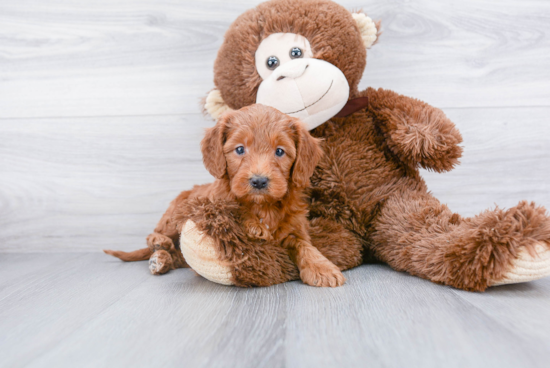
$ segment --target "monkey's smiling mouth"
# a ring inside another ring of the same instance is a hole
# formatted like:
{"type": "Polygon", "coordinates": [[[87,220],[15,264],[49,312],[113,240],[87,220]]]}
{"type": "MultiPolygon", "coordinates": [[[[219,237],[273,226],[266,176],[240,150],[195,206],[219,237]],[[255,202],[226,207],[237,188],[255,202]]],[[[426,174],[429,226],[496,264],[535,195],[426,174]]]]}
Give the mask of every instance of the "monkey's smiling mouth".
{"type": "Polygon", "coordinates": [[[302,111],[314,105],[324,98],[330,90],[333,84],[334,80],[331,80],[331,82],[328,88],[324,94],[317,100],[309,105],[299,110],[292,112],[287,112],[288,115],[297,113],[302,111]]]}

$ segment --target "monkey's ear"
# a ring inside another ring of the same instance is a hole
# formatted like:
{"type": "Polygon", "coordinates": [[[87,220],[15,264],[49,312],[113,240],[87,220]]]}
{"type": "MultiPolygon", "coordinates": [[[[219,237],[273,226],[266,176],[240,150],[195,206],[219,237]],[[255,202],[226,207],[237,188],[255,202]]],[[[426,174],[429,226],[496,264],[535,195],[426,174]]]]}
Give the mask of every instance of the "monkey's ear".
{"type": "Polygon", "coordinates": [[[352,16],[356,23],[361,35],[365,48],[369,48],[373,46],[377,41],[380,34],[380,28],[381,22],[379,21],[375,23],[372,19],[362,12],[352,13],[352,16]]]}
{"type": "Polygon", "coordinates": [[[220,92],[217,88],[210,91],[205,100],[204,109],[214,120],[218,120],[223,113],[227,111],[235,111],[229,107],[225,102],[222,97],[220,92]]]}
{"type": "Polygon", "coordinates": [[[203,157],[203,162],[206,168],[214,178],[220,179],[224,177],[226,173],[226,162],[225,155],[223,151],[223,147],[225,143],[227,132],[231,125],[232,112],[227,112],[221,116],[215,126],[207,129],[204,137],[201,142],[201,149],[203,157]]]}

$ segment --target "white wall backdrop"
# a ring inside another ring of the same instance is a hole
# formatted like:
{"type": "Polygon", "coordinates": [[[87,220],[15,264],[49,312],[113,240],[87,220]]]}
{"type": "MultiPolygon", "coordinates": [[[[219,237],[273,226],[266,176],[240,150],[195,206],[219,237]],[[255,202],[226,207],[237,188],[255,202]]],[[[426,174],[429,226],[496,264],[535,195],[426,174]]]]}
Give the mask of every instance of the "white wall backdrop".
{"type": "MultiPolygon", "coordinates": [[[[144,237],[151,231],[172,198],[181,190],[212,180],[200,161],[199,142],[204,128],[214,123],[201,116],[199,101],[213,86],[212,64],[227,26],[240,14],[258,1],[120,0],[4,0],[0,2],[0,251],[88,251],[103,248],[133,249],[144,244],[144,237]]],[[[433,192],[444,202],[463,215],[472,215],[496,204],[507,208],[526,198],[550,207],[550,2],[543,0],[468,0],[457,2],[432,0],[338,1],[349,9],[364,9],[372,18],[382,20],[383,34],[379,43],[368,54],[368,65],[360,87],[385,87],[441,107],[458,126],[464,137],[465,153],[460,167],[447,174],[424,173],[433,192]]]]}

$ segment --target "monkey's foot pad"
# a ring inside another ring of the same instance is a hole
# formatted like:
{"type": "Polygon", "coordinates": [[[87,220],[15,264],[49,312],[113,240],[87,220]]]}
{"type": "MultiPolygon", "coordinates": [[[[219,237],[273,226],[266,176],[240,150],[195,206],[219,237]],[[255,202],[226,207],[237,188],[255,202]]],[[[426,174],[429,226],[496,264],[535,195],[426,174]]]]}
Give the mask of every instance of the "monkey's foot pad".
{"type": "Polygon", "coordinates": [[[530,254],[527,249],[522,250],[517,257],[512,263],[512,267],[501,280],[493,281],[491,285],[492,286],[520,283],[536,280],[550,275],[550,248],[546,245],[542,243],[538,243],[534,248],[536,253],[534,256],[530,254]]]}
{"type": "Polygon", "coordinates": [[[197,228],[193,221],[188,220],[185,225],[181,234],[180,245],[182,253],[186,261],[193,270],[203,277],[213,282],[226,285],[232,285],[231,274],[231,267],[224,264],[220,260],[215,247],[211,238],[201,233],[197,228]]]}

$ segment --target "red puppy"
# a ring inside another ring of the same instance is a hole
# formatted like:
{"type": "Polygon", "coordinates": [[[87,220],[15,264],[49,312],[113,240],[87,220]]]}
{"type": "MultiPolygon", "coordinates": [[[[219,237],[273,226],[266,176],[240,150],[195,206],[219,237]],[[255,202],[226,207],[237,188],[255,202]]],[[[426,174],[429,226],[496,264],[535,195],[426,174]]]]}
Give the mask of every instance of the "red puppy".
{"type": "Polygon", "coordinates": [[[240,206],[243,220],[242,224],[249,237],[276,241],[286,249],[300,271],[300,276],[304,283],[316,286],[340,286],[345,282],[345,278],[337,267],[322,255],[311,243],[308,229],[307,208],[303,191],[309,184],[309,180],[322,154],[318,140],[310,135],[299,120],[288,116],[275,109],[261,105],[254,105],[226,113],[213,128],[208,129],[201,143],[204,165],[217,180],[213,183],[195,187],[191,190],[183,192],[172,202],[153,233],[147,237],[148,248],[129,253],[112,251],[104,251],[125,261],[132,261],[150,259],[151,273],[162,274],[171,269],[187,266],[178,248],[179,242],[178,219],[186,202],[195,198],[222,199],[234,201],[240,206]]]}

